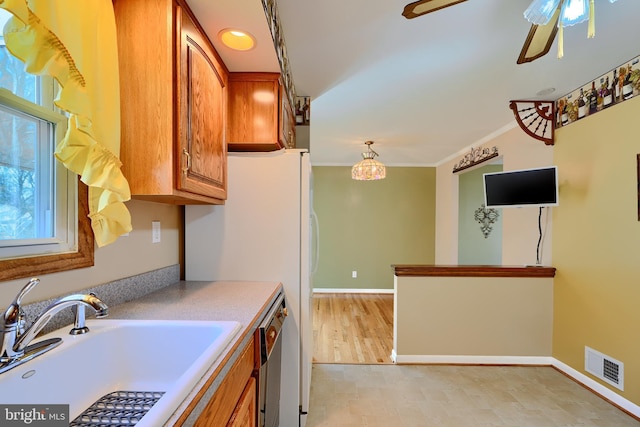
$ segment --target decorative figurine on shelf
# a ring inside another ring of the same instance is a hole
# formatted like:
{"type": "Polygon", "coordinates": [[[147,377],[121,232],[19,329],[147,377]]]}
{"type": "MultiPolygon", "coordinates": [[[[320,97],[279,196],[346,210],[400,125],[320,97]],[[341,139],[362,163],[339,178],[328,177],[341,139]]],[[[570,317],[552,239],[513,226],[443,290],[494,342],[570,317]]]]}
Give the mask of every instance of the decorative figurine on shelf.
{"type": "Polygon", "coordinates": [[[297,97],[296,104],[296,112],[295,110],[296,118],[296,125],[310,125],[310,97],[297,97]]]}

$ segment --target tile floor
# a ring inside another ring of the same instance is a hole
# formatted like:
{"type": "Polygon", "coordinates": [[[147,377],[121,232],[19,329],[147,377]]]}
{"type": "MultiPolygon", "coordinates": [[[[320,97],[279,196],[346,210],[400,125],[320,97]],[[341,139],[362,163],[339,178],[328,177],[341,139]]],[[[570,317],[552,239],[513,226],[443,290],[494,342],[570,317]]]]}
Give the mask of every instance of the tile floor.
{"type": "Polygon", "coordinates": [[[436,365],[365,365],[313,364],[310,408],[306,427],[357,427],[361,426],[408,427],[552,427],[615,427],[640,426],[639,422],[573,381],[551,367],[440,366],[436,365]]]}

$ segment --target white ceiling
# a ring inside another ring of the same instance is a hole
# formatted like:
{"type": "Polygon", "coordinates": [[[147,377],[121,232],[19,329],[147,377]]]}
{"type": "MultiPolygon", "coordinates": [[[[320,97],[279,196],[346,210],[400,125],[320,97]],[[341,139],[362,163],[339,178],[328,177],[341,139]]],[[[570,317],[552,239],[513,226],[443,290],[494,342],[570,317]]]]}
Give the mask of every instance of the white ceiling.
{"type": "MultiPolygon", "coordinates": [[[[564,30],[564,58],[556,59],[557,39],[548,55],[531,63],[517,66],[516,61],[530,27],[522,14],[532,0],[471,0],[409,21],[400,14],[408,0],[277,0],[297,96],[311,96],[311,157],[313,165],[351,165],[360,159],[365,140],[372,140],[381,161],[389,166],[434,165],[463,152],[498,132],[516,126],[508,103],[514,99],[557,99],[640,54],[640,0],[620,0],[613,4],[606,0],[596,0],[596,38],[586,39],[587,23],[564,30]],[[556,88],[553,94],[541,97],[535,94],[547,88],[556,88]]],[[[187,0],[231,71],[279,71],[260,0],[187,0]],[[217,43],[216,34],[223,27],[239,27],[253,32],[259,40],[258,47],[250,52],[234,53],[217,43]]]]}

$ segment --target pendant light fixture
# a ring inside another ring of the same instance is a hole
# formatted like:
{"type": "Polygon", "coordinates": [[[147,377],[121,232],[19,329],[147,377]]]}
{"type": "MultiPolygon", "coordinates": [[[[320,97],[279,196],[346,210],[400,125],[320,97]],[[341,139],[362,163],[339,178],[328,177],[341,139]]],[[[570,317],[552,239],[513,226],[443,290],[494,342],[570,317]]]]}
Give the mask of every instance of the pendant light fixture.
{"type": "Polygon", "coordinates": [[[374,141],[366,141],[367,151],[362,154],[363,159],[352,167],[352,179],[357,180],[378,180],[386,178],[386,169],[384,164],[374,159],[378,154],[371,147],[374,141]]]}

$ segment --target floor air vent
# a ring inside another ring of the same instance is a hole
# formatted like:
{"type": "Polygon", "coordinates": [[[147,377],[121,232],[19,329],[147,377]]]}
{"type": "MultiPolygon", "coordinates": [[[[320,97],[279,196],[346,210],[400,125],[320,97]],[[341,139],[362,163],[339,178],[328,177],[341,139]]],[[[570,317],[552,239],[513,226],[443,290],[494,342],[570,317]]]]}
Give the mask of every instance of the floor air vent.
{"type": "Polygon", "coordinates": [[[621,390],[624,390],[623,374],[624,366],[622,362],[605,355],[589,347],[585,346],[585,370],[595,376],[621,390]]]}

